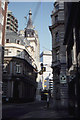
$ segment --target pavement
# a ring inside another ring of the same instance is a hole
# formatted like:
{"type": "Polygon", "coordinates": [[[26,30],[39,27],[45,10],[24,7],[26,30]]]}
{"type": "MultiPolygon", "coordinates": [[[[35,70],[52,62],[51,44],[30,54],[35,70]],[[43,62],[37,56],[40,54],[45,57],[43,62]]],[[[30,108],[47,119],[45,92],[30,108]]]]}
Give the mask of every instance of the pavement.
{"type": "Polygon", "coordinates": [[[31,112],[27,114],[26,114],[23,116],[18,119],[20,119],[25,118],[23,119],[30,118],[55,118],[53,119],[57,118],[55,119],[62,119],[62,118],[66,119],[64,118],[69,119],[67,118],[72,119],[73,119],[73,117],[68,115],[68,114],[63,111],[58,111],[58,112],[50,110],[45,109],[43,110],[31,112]]]}
{"type": "Polygon", "coordinates": [[[75,116],[69,115],[68,111],[64,110],[58,110],[58,111],[53,109],[53,107],[51,103],[50,102],[49,108],[47,108],[46,103],[45,101],[34,101],[36,102],[28,103],[24,103],[24,105],[23,107],[23,104],[14,104],[10,105],[10,104],[3,105],[3,109],[6,109],[6,111],[8,107],[8,109],[12,108],[13,105],[14,109],[16,105],[18,108],[18,105],[20,109],[22,105],[23,108],[24,107],[27,105],[32,106],[32,110],[28,111],[30,112],[25,112],[25,114],[23,114],[15,118],[13,117],[11,118],[7,117],[9,118],[6,117],[1,120],[25,120],[29,118],[31,119],[32,118],[39,118],[37,119],[41,118],[45,118],[48,119],[52,118],[54,120],[58,119],[57,120],[59,119],[64,120],[70,120],[68,119],[72,120],[76,118],[73,117],[75,116]]]}
{"type": "MultiPolygon", "coordinates": [[[[42,107],[37,111],[33,111],[28,113],[29,114],[25,114],[23,117],[22,115],[22,118],[26,119],[27,118],[49,118],[60,119],[64,118],[62,119],[68,119],[66,120],[71,119],[75,118],[74,117],[69,115],[67,111],[61,110],[63,111],[57,111],[53,109],[51,105],[50,105],[48,109],[46,106],[42,107]]],[[[21,117],[19,118],[21,119],[21,117]]]]}

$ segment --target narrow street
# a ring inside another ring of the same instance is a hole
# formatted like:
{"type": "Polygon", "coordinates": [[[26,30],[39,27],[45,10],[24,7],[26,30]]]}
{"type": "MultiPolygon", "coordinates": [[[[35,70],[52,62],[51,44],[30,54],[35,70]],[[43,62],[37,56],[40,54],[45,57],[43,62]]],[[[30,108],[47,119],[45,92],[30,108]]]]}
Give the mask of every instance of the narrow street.
{"type": "Polygon", "coordinates": [[[40,101],[42,102],[35,101],[37,102],[26,103],[16,104],[12,103],[14,104],[7,104],[3,105],[2,116],[3,119],[1,120],[26,120],[28,118],[48,118],[61,119],[61,120],[65,118],[65,120],[72,119],[73,119],[73,116],[71,116],[65,111],[58,111],[58,112],[53,110],[53,107],[51,103],[48,109],[46,106],[46,101],[40,101]]]}

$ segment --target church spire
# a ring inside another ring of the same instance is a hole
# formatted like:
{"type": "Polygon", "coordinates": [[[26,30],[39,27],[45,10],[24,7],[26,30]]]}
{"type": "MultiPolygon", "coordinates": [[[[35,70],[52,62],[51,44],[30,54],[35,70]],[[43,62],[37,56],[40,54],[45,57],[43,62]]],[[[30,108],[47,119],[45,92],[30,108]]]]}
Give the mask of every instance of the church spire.
{"type": "Polygon", "coordinates": [[[27,25],[27,29],[33,29],[34,27],[33,28],[32,17],[32,13],[30,8],[29,13],[29,17],[27,25]]]}

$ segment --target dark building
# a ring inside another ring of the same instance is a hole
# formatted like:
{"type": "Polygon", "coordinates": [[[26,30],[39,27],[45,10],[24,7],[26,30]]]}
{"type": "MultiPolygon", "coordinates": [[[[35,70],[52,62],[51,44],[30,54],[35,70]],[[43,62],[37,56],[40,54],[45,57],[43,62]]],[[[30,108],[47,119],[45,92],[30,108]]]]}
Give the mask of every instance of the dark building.
{"type": "Polygon", "coordinates": [[[69,108],[70,112],[74,113],[77,117],[79,115],[80,107],[80,2],[66,2],[64,3],[65,13],[65,32],[64,41],[64,45],[66,45],[67,59],[67,70],[68,86],[69,102],[69,108]]]}
{"type": "Polygon", "coordinates": [[[3,60],[4,52],[4,48],[5,34],[6,20],[7,9],[8,3],[9,2],[5,2],[5,0],[0,0],[0,120],[2,117],[2,72],[3,60]]]}
{"type": "Polygon", "coordinates": [[[63,108],[67,108],[68,104],[67,106],[68,100],[68,96],[67,91],[68,89],[66,77],[66,47],[67,46],[63,45],[64,37],[64,2],[54,2],[54,8],[51,15],[52,22],[52,26],[49,27],[50,31],[51,31],[52,39],[52,61],[53,77],[53,95],[54,101],[53,101],[55,108],[61,109],[63,108]]]}

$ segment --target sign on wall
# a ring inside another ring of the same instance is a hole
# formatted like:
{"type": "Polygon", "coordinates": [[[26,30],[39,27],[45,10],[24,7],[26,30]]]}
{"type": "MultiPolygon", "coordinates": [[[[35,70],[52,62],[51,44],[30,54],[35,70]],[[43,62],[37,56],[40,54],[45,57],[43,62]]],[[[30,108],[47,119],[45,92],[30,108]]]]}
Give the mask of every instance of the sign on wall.
{"type": "Polygon", "coordinates": [[[66,79],[66,75],[60,75],[60,83],[66,83],[67,82],[66,79]]]}

